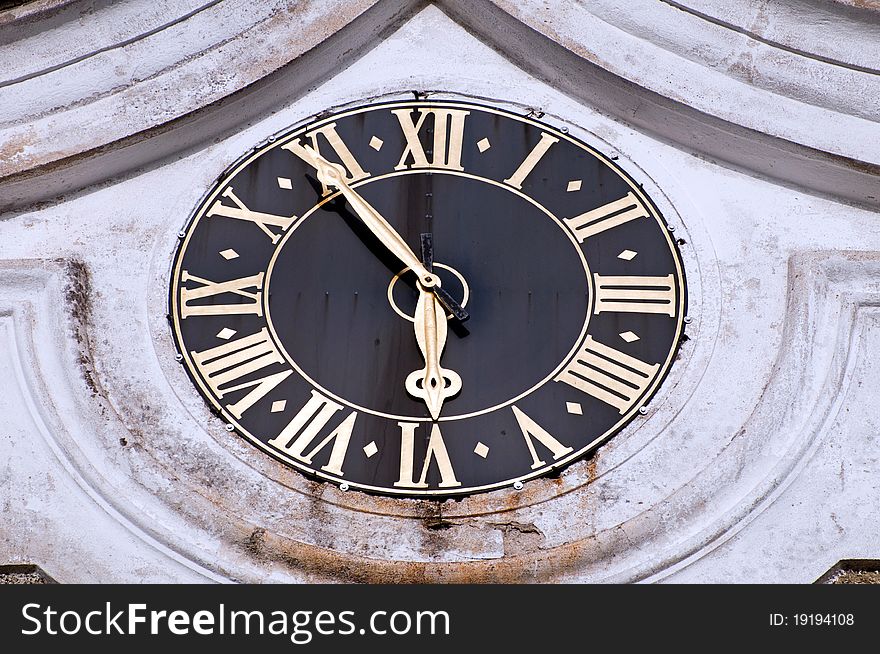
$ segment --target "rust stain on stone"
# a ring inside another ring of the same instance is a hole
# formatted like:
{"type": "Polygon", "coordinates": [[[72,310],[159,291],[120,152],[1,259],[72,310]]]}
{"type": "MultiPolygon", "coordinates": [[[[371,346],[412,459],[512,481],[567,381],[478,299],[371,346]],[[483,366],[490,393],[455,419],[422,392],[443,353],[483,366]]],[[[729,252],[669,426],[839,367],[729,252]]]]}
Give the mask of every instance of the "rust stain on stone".
{"type": "MultiPolygon", "coordinates": [[[[450,535],[461,529],[484,526],[501,530],[504,553],[502,558],[453,562],[376,560],[294,540],[255,526],[239,525],[242,550],[264,563],[271,562],[299,571],[315,581],[328,580],[358,583],[498,583],[551,582],[567,571],[579,569],[587,562],[598,560],[607,549],[630,547],[614,534],[602,544],[594,537],[545,549],[545,535],[536,524],[512,519],[501,521],[448,520],[443,517],[443,501],[421,501],[418,511],[423,530],[423,552],[431,559],[448,547],[450,535]]],[[[598,477],[598,456],[585,460],[587,485],[598,477]]],[[[563,480],[545,479],[543,484],[529,484],[525,488],[542,486],[533,492],[545,493],[548,483],[558,488],[563,480]]],[[[512,501],[522,503],[522,493],[512,495],[512,501]]]]}
{"type": "Polygon", "coordinates": [[[594,482],[597,476],[597,467],[599,458],[599,454],[597,450],[590,458],[586,460],[587,468],[588,484],[594,482]]]}
{"type": "Polygon", "coordinates": [[[258,527],[253,529],[249,536],[244,540],[244,546],[247,551],[256,556],[262,556],[263,552],[263,544],[267,530],[258,527]]]}
{"type": "MultiPolygon", "coordinates": [[[[576,569],[586,560],[595,560],[598,547],[591,539],[546,550],[534,550],[535,542],[528,539],[544,539],[542,534],[532,530],[530,525],[511,525],[507,528],[513,539],[525,538],[525,552],[487,561],[469,561],[450,563],[415,561],[381,561],[358,557],[282,538],[269,532],[260,532],[256,537],[252,528],[242,541],[244,550],[263,561],[272,561],[305,573],[315,581],[331,579],[337,581],[361,583],[495,583],[550,582],[566,571],[576,569]]],[[[524,547],[522,541],[509,540],[504,545],[524,547]]]]}
{"type": "Polygon", "coordinates": [[[832,0],[835,2],[861,9],[865,9],[877,11],[880,11],[880,0],[832,0]]]}
{"type": "Polygon", "coordinates": [[[36,132],[32,127],[28,127],[24,132],[14,134],[0,145],[0,162],[5,166],[15,167],[19,170],[22,166],[27,169],[28,161],[25,155],[26,149],[35,144],[36,140],[36,132]]]}

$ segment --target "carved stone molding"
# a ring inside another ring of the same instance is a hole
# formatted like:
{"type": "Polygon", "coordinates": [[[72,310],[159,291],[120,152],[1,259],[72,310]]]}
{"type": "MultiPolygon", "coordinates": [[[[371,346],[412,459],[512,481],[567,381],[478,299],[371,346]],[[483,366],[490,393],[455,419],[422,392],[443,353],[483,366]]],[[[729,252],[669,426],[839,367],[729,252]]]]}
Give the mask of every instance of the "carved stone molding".
{"type": "Polygon", "coordinates": [[[368,0],[307,3],[190,0],[183,3],[58,2],[0,11],[0,60],[7,61],[0,85],[0,184],[3,210],[47,200],[131,172],[222,137],[240,125],[269,115],[278,104],[294,100],[368,51],[424,7],[432,3],[512,61],[545,82],[618,119],[708,158],[817,192],[876,207],[880,203],[874,182],[880,163],[875,103],[864,100],[880,94],[876,61],[866,55],[876,49],[877,10],[803,0],[776,7],[739,2],[641,0],[635,5],[601,1],[589,5],[561,0],[551,8],[517,0],[437,0],[368,0]]]}
{"type": "MultiPolygon", "coordinates": [[[[552,534],[547,523],[535,518],[541,508],[516,497],[510,508],[467,513],[471,500],[460,503],[397,501],[399,515],[388,514],[386,500],[362,498],[386,507],[353,506],[336,487],[303,481],[277,468],[273,479],[222,454],[192,449],[180,441],[146,443],[143,427],[130,428],[141,416],[121,417],[115,412],[132,399],[111,397],[89,359],[88,277],[80,264],[4,265],[5,328],[18,385],[39,434],[83,492],[142,542],[180,564],[198,569],[207,564],[206,533],[241,547],[241,552],[214,550],[210,566],[233,578],[250,579],[257,564],[294,565],[311,578],[333,577],[373,581],[567,580],[625,581],[666,576],[702,556],[739,531],[797,477],[805,459],[814,451],[852,381],[858,342],[880,308],[880,257],[872,253],[804,253],[792,259],[785,343],[759,406],[717,457],[705,461],[694,477],[652,506],[606,528],[577,537],[576,525],[565,526],[563,534],[552,534]],[[434,538],[438,556],[428,562],[391,548],[401,560],[378,560],[375,555],[359,556],[333,540],[363,532],[367,525],[340,525],[350,520],[368,521],[379,533],[396,534],[416,528],[424,538],[434,538]],[[264,494],[287,495],[288,514],[317,528],[323,522],[326,534],[297,534],[287,518],[248,525],[245,521],[261,513],[264,494]],[[39,332],[47,328],[48,306],[67,305],[75,351],[51,351],[39,332]],[[237,482],[250,473],[256,494],[227,495],[220,486],[224,465],[236,467],[237,482]],[[90,418],[102,429],[84,433],[76,418],[78,410],[101,413],[90,418]],[[186,478],[158,489],[157,470],[170,477],[188,467],[186,478]],[[106,451],[116,437],[126,440],[123,458],[106,451]],[[80,377],[58,373],[73,368],[65,357],[78,359],[80,377]],[[177,517],[186,528],[169,530],[168,519],[177,517]]],[[[582,484],[554,502],[583,507],[609,493],[631,461],[607,468],[595,460],[582,463],[562,484],[582,484]]],[[[148,435],[157,442],[171,436],[156,429],[148,435]]],[[[682,437],[673,427],[664,429],[663,439],[682,437]]],[[[503,502],[510,492],[493,493],[490,502],[503,502]]],[[[542,483],[558,489],[556,480],[542,483]]]]}

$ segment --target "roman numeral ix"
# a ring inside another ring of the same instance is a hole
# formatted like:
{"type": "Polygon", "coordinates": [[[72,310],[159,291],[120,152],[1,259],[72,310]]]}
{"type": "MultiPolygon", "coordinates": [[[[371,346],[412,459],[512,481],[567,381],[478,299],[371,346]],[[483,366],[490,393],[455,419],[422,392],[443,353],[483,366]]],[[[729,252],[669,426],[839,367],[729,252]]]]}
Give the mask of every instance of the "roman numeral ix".
{"type": "Polygon", "coordinates": [[[250,314],[262,316],[262,290],[264,273],[259,273],[251,276],[223,282],[214,282],[191,274],[185,269],[181,277],[181,283],[194,282],[200,285],[194,288],[189,288],[182,286],[180,290],[181,306],[180,314],[182,319],[195,315],[231,315],[250,314]],[[220,295],[225,293],[229,293],[242,297],[246,301],[230,304],[219,304],[207,303],[195,304],[195,301],[220,295]]]}

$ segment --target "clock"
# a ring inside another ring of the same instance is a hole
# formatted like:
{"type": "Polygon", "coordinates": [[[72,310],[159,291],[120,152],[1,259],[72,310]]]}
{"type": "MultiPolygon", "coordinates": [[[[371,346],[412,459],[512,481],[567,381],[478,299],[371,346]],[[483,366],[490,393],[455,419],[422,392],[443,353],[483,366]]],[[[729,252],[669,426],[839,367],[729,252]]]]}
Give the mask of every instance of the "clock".
{"type": "Polygon", "coordinates": [[[535,118],[472,103],[418,100],[367,105],[327,116],[268,139],[231,166],[200,203],[181,236],[171,275],[170,318],[179,356],[198,390],[228,425],[262,451],[307,474],[352,489],[399,496],[451,496],[511,486],[559,470],[603,443],[639,414],[666,375],[683,334],[687,298],[682,262],[670,229],[642,187],[599,150],[535,118]]]}

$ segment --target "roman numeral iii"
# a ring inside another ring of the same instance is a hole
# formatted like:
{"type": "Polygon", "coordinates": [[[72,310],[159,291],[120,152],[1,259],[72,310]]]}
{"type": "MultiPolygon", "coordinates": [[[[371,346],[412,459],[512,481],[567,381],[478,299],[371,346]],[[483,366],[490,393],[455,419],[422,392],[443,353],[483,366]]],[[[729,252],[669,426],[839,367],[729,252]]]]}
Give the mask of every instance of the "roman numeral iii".
{"type": "Polygon", "coordinates": [[[596,341],[588,335],[583,346],[562,372],[553,379],[557,382],[563,382],[616,408],[620,414],[626,413],[647,388],[659,368],[659,364],[649,364],[596,341]]]}
{"type": "Polygon", "coordinates": [[[213,393],[220,398],[230,393],[250,388],[250,392],[237,402],[226,406],[232,415],[240,419],[245,412],[277,386],[293,372],[289,369],[260,378],[238,383],[242,379],[273,364],[283,363],[284,359],[275,347],[265,327],[258,332],[220,345],[201,352],[190,352],[196,367],[213,393]]]}
{"type": "Polygon", "coordinates": [[[596,299],[594,313],[611,312],[627,312],[664,314],[674,318],[676,312],[676,294],[673,274],[661,277],[641,276],[602,276],[594,273],[594,280],[596,299]]]}
{"type": "Polygon", "coordinates": [[[406,141],[406,146],[398,163],[393,169],[400,170],[411,168],[432,168],[462,171],[461,159],[465,119],[469,111],[436,107],[413,109],[399,109],[391,111],[397,118],[406,141]],[[433,143],[430,155],[425,149],[420,140],[419,136],[429,116],[433,116],[433,143]],[[419,116],[413,121],[412,115],[415,111],[419,116]],[[413,163],[407,163],[410,158],[413,163]]]}

